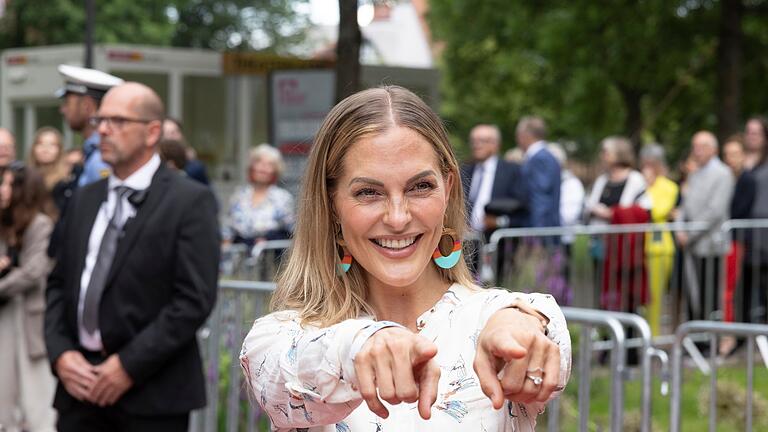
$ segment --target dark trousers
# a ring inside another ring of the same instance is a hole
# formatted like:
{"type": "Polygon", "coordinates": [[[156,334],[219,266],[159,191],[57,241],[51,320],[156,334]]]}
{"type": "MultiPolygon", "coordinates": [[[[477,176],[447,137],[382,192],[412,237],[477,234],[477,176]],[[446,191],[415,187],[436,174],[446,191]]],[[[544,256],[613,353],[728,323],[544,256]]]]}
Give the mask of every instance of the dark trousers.
{"type": "Polygon", "coordinates": [[[692,299],[688,297],[688,305],[689,319],[709,320],[714,319],[713,312],[719,311],[721,291],[721,275],[722,257],[718,256],[713,256],[709,257],[694,257],[693,261],[698,284],[698,314],[694,313],[694,309],[691,303],[692,299]]]}
{"type": "Polygon", "coordinates": [[[65,411],[59,413],[57,428],[59,432],[182,432],[188,431],[189,414],[162,416],[140,416],[129,414],[114,406],[102,408],[89,403],[77,402],[65,411]]]}
{"type": "Polygon", "coordinates": [[[748,261],[745,264],[742,279],[743,283],[743,287],[741,303],[741,320],[744,322],[759,323],[766,323],[766,311],[768,308],[768,263],[752,263],[748,261]]]}

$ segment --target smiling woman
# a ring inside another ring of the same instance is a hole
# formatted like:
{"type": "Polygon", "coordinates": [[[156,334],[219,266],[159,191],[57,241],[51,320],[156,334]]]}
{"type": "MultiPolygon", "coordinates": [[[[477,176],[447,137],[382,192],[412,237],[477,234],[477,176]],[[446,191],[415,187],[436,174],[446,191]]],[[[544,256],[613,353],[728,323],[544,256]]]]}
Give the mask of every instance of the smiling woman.
{"type": "Polygon", "coordinates": [[[564,388],[570,372],[570,342],[562,313],[550,295],[529,295],[476,287],[461,255],[460,240],[467,227],[458,165],[440,119],[415,94],[396,86],[362,91],[342,101],[329,113],[315,140],[305,176],[292,250],[278,278],[272,306],[275,312],[256,321],[244,343],[240,359],[251,394],[268,414],[278,431],[309,427],[311,431],[369,430],[373,424],[379,430],[416,431],[450,430],[531,431],[546,402],[564,388]]]}

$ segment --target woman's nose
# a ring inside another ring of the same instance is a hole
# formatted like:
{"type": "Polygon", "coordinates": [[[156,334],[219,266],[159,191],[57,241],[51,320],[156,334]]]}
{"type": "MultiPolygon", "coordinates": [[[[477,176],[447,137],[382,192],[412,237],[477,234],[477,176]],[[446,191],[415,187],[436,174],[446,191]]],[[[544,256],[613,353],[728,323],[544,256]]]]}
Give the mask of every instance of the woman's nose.
{"type": "Polygon", "coordinates": [[[404,230],[411,219],[410,212],[408,208],[408,201],[403,197],[395,197],[397,198],[392,198],[387,201],[387,208],[384,217],[384,223],[390,226],[397,231],[404,230]]]}

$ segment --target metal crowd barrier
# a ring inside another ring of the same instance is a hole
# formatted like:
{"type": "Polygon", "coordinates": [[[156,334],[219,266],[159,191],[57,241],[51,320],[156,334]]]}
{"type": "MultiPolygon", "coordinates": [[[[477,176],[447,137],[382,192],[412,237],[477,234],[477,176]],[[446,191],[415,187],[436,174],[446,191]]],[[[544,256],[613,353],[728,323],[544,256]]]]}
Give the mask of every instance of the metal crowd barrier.
{"type": "Polygon", "coordinates": [[[492,274],[491,282],[500,286],[510,286],[518,290],[547,290],[551,288],[536,285],[541,279],[552,280],[553,274],[566,275],[548,291],[563,304],[589,308],[604,308],[605,298],[619,305],[618,309],[634,312],[642,302],[640,288],[647,290],[648,296],[660,310],[651,322],[654,335],[672,333],[684,316],[692,313],[695,319],[764,322],[768,311],[768,299],[761,287],[768,284],[768,219],[730,220],[713,228],[701,222],[659,224],[583,225],[564,227],[499,229],[492,234],[483,251],[493,269],[482,274],[492,274]],[[695,248],[680,248],[671,236],[681,231],[690,234],[704,232],[714,240],[709,254],[697,255],[695,248]],[[674,244],[674,248],[660,252],[645,245],[660,245],[662,240],[667,247],[674,244]],[[573,243],[564,246],[559,240],[565,236],[578,239],[573,243]]]}
{"type": "Polygon", "coordinates": [[[283,252],[291,246],[292,240],[272,240],[258,243],[249,248],[241,244],[233,244],[225,246],[222,250],[221,274],[225,277],[244,280],[272,280],[276,274],[283,252]]]}
{"type": "Polygon", "coordinates": [[[744,265],[736,271],[741,271],[735,282],[737,286],[736,293],[742,296],[736,295],[736,304],[743,304],[745,301],[753,306],[750,311],[743,311],[742,321],[746,322],[763,323],[768,322],[768,298],[764,287],[768,286],[768,219],[760,220],[730,220],[725,222],[721,229],[730,235],[733,240],[732,254],[736,254],[744,265]]]}
{"type": "MultiPolygon", "coordinates": [[[[710,370],[709,431],[716,431],[717,413],[717,370],[718,366],[715,354],[717,343],[717,335],[745,336],[747,340],[747,368],[746,377],[747,381],[745,415],[745,431],[753,431],[753,406],[755,341],[768,336],[768,325],[737,323],[728,323],[705,321],[690,321],[680,325],[676,332],[676,339],[672,352],[672,385],[670,403],[670,432],[679,432],[681,425],[681,409],[683,366],[682,362],[683,350],[689,335],[695,333],[708,333],[710,337],[710,348],[711,352],[709,366],[710,370]]],[[[768,368],[768,357],[763,353],[764,362],[768,368]]]]}
{"type": "MultiPolygon", "coordinates": [[[[625,333],[621,322],[615,317],[590,310],[571,308],[562,308],[567,322],[581,325],[578,366],[579,375],[578,403],[579,417],[579,432],[588,431],[590,392],[590,386],[592,347],[592,331],[594,327],[606,328],[614,344],[611,350],[611,394],[609,410],[611,430],[617,431],[622,429],[623,419],[623,376],[625,364],[625,333]]],[[[559,431],[559,400],[550,401],[548,421],[548,431],[559,431]]]]}
{"type": "Polygon", "coordinates": [[[249,330],[253,321],[267,311],[268,300],[275,287],[274,282],[258,281],[246,281],[222,279],[219,283],[219,297],[215,308],[206,324],[198,333],[204,356],[207,402],[206,407],[193,413],[190,423],[189,432],[210,432],[222,430],[229,432],[238,432],[244,430],[250,432],[258,430],[259,409],[257,404],[249,402],[242,384],[242,374],[238,360],[243,339],[249,330]]]}
{"type": "MultiPolygon", "coordinates": [[[[662,374],[666,375],[667,357],[665,352],[652,347],[649,324],[641,317],[635,314],[566,307],[562,307],[567,323],[581,325],[578,362],[579,380],[578,402],[579,416],[579,432],[588,430],[590,398],[590,382],[592,359],[592,352],[599,350],[607,350],[611,352],[611,369],[610,430],[617,431],[623,428],[624,394],[624,383],[628,378],[627,360],[626,350],[630,348],[629,341],[626,337],[625,327],[635,329],[638,334],[634,344],[640,348],[641,420],[640,431],[647,432],[651,431],[652,397],[652,361],[654,357],[660,359],[662,374]],[[611,340],[606,344],[592,341],[592,332],[595,327],[605,328],[610,332],[611,340]]],[[[548,421],[548,430],[552,432],[559,430],[559,401],[550,402],[548,421]]],[[[666,393],[663,386],[662,393],[666,393]]]]}

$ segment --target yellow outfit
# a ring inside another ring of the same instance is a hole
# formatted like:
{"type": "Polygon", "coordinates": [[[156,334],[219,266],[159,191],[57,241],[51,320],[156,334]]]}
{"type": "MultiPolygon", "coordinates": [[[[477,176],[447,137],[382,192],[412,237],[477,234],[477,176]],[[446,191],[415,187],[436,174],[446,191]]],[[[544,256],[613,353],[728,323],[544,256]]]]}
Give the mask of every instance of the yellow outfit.
{"type": "MultiPolygon", "coordinates": [[[[670,231],[646,233],[645,247],[650,293],[650,297],[647,309],[647,318],[653,335],[658,335],[660,331],[660,321],[662,298],[669,280],[674,262],[675,245],[670,231]]],[[[674,208],[678,198],[679,188],[677,184],[664,176],[658,176],[646,192],[651,202],[651,222],[656,223],[665,223],[668,219],[670,213],[674,208]]]]}

